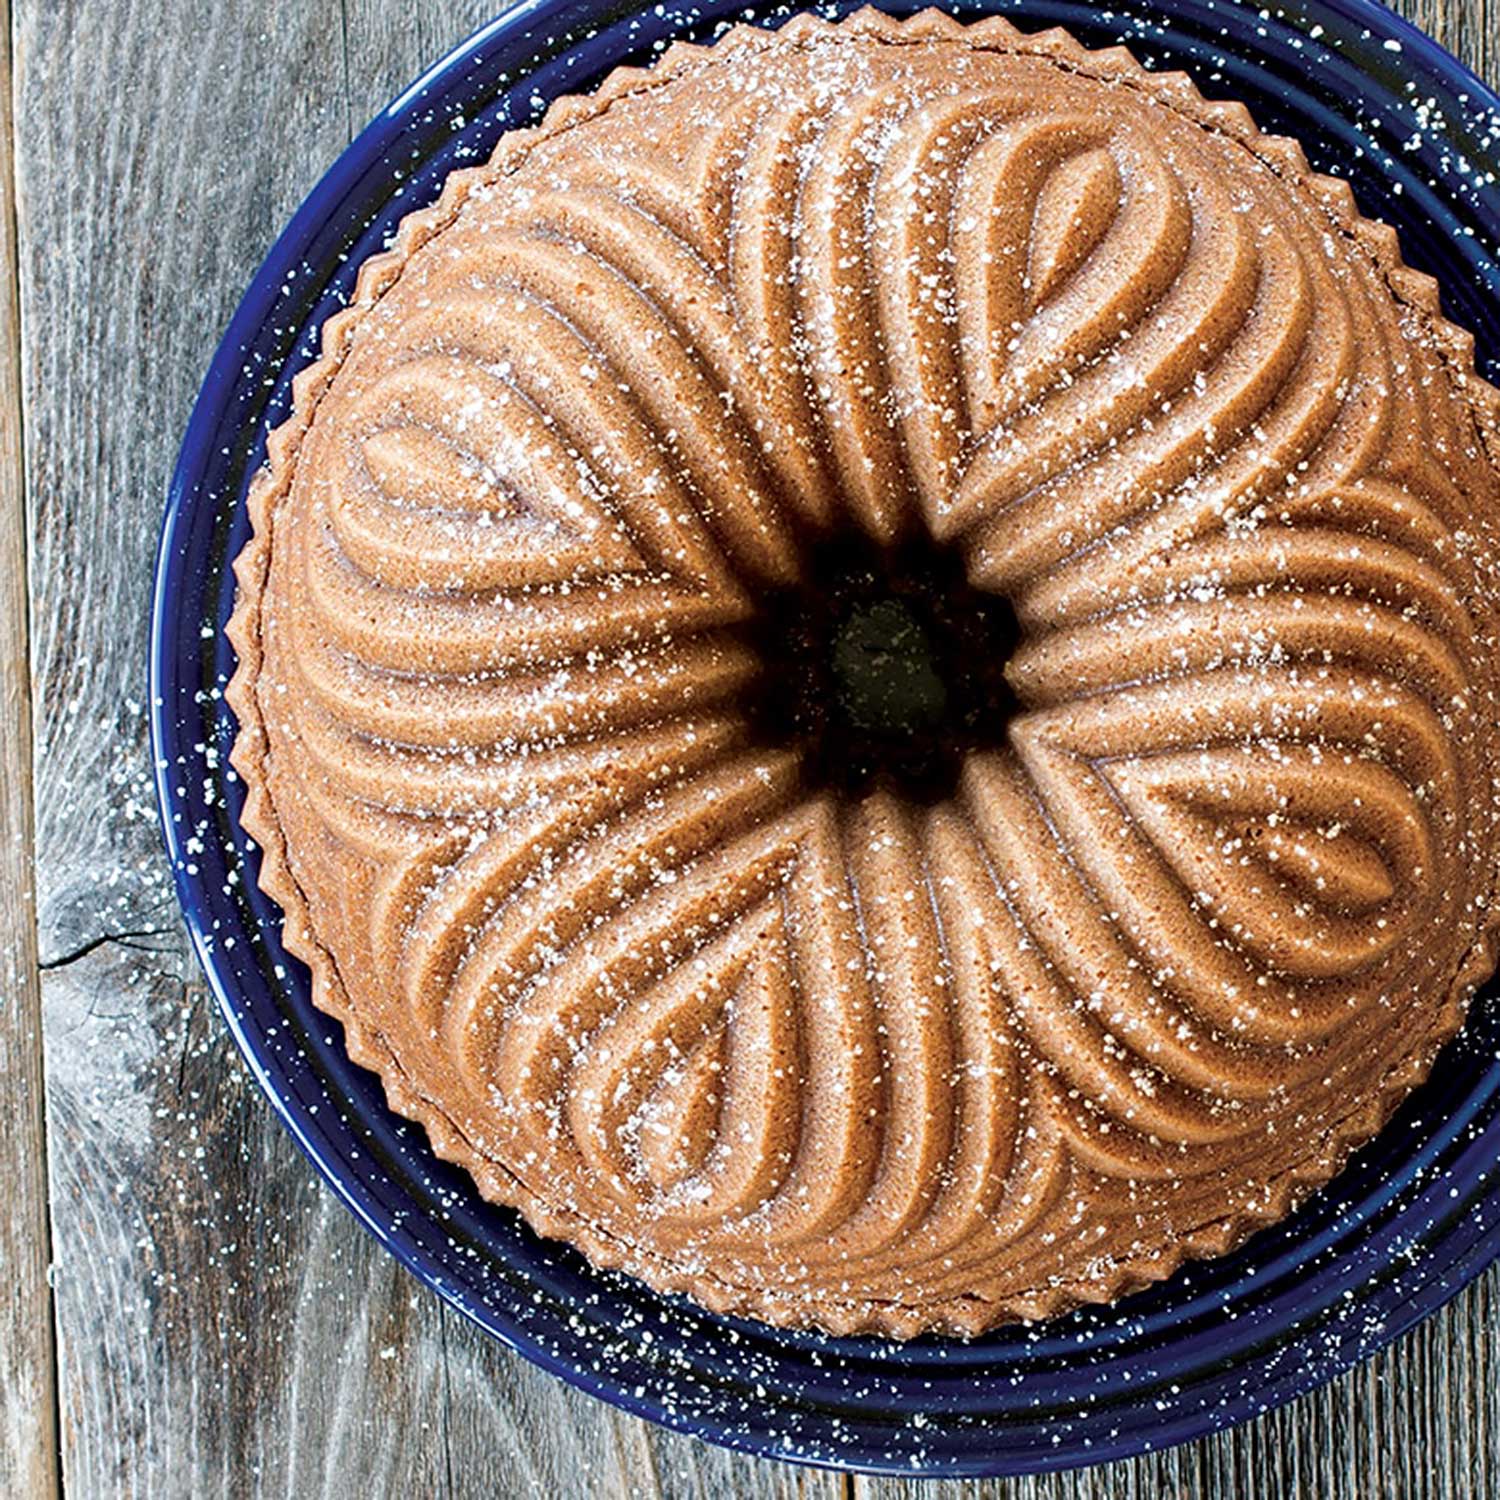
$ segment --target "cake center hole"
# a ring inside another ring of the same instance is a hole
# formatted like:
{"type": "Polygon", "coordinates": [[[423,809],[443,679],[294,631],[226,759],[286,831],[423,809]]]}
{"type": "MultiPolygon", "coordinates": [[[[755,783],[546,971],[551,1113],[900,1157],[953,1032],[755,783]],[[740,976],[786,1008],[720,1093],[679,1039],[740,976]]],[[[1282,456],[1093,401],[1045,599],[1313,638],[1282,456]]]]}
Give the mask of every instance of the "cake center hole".
{"type": "Polygon", "coordinates": [[[843,538],[811,548],[799,585],[767,595],[751,632],[763,668],[753,710],[757,735],[765,744],[800,748],[807,779],[817,787],[856,797],[881,786],[907,799],[930,804],[952,795],[966,755],[1003,743],[1007,724],[1018,706],[1003,673],[1020,633],[1008,601],[969,586],[958,553],[923,539],[886,552],[864,541],[843,538]]]}

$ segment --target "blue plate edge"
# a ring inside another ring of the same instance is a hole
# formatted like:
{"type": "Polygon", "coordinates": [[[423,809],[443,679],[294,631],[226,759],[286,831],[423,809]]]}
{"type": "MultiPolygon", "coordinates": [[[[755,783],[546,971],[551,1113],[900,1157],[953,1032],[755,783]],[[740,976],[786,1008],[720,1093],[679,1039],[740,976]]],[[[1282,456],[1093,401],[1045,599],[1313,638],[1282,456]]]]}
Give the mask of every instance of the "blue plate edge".
{"type": "MultiPolygon", "coordinates": [[[[305,240],[326,197],[346,194],[373,157],[384,156],[405,130],[404,115],[437,79],[545,11],[551,0],[526,0],[464,39],[392,100],[343,150],[300,204],[263,259],[215,350],[193,406],[168,490],[153,573],[148,684],[150,746],[163,840],[190,939],[221,1013],[250,1071],[307,1159],[370,1234],[455,1311],[530,1361],[574,1386],[633,1414],[735,1450],[821,1469],[892,1476],[968,1477],[1070,1470],[1166,1449],[1278,1409],[1374,1354],[1451,1301],[1500,1255],[1500,1234],[1466,1252],[1453,1274],[1440,1279],[1435,1294],[1429,1284],[1350,1355],[1323,1356],[1309,1374],[1285,1377],[1248,1411],[1218,1417],[1213,1411],[1192,1410],[1162,1424],[1156,1442],[1128,1432],[1115,1442],[1096,1442],[1089,1450],[1029,1455],[1024,1465],[992,1466],[984,1457],[918,1468],[897,1463],[850,1463],[807,1453],[773,1438],[768,1441],[673,1410],[591,1377],[524,1335],[482,1317],[383,1227],[307,1132],[243,1025],[211,937],[203,929],[186,855],[177,838],[167,749],[171,732],[162,691],[166,618],[172,601],[173,533],[185,507],[193,502],[191,437],[225,402],[234,382],[227,371],[276,305],[278,290],[299,262],[293,250],[305,240]]],[[[1475,108],[1500,111],[1500,95],[1431,37],[1375,0],[1322,0],[1355,24],[1390,36],[1469,95],[1475,108]]]]}

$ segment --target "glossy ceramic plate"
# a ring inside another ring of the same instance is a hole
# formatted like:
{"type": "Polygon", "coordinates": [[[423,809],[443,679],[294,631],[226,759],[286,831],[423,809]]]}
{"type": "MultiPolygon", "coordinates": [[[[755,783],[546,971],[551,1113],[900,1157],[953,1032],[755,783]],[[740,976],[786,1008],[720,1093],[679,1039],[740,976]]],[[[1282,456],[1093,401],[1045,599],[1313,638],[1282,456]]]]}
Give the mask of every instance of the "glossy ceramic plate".
{"type": "MultiPolygon", "coordinates": [[[[1117,1305],[973,1340],[833,1339],[714,1316],[588,1265],[577,1253],[533,1236],[514,1213],[483,1203],[466,1174],[434,1158],[422,1129],[389,1112],[377,1079],[347,1061],[339,1025],[311,1008],[306,970],[280,946],[280,913],[256,888],[257,855],[237,825],[243,792],[226,763],[236,726],[221,697],[235,662],[221,631],[233,603],[229,563],[247,537],[244,492],[323,320],[348,296],[357,266],[387,239],[401,215],[432,200],[449,170],[485,157],[504,128],[529,122],[554,95],[587,89],[618,63],[647,61],[670,38],[706,39],[741,12],[725,2],[633,12],[608,0],[531,0],[475,36],[410,88],[349,147],[291,221],[249,288],[209,371],[192,416],[167,504],[156,583],[151,666],[154,741],[164,830],[186,919],[231,1030],[288,1128],[339,1196],[388,1249],[462,1313],[540,1365],[621,1407],[722,1444],[806,1462],[909,1475],[1008,1473],[1072,1466],[1156,1449],[1251,1417],[1338,1374],[1441,1305],[1500,1252],[1500,989],[1487,990],[1426,1085],[1327,1189],[1230,1257],[1196,1265],[1117,1305]]],[[[1490,378],[1500,375],[1500,100],[1430,41],[1369,0],[1292,3],[1272,14],[1222,0],[1122,0],[1113,6],[1001,0],[957,12],[1002,11],[1026,29],[1062,23],[1092,47],[1123,41],[1149,66],[1185,68],[1207,94],[1244,99],[1264,129],[1297,135],[1316,166],[1348,177],[1365,211],[1397,225],[1408,261],[1440,279],[1448,315],[1474,331],[1490,378]]],[[[773,26],[790,11],[744,12],[773,26]]]]}

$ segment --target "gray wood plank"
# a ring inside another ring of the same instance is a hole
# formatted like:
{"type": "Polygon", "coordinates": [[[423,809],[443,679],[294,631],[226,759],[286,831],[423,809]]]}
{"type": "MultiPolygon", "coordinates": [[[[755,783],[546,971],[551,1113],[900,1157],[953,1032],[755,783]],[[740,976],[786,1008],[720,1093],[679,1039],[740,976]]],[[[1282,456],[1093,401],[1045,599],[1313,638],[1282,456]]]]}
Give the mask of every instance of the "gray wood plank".
{"type": "Polygon", "coordinates": [[[143,710],[144,597],[165,475],[210,345],[269,239],[348,134],[339,11],[321,7],[41,4],[21,8],[17,30],[23,300],[26,306],[36,681],[39,897],[45,980],[66,1479],[73,1494],[350,1493],[437,1493],[446,1470],[437,1332],[413,1340],[408,1323],[437,1324],[436,1314],[321,1190],[242,1074],[219,1027],[210,1027],[175,917],[151,814],[143,710]],[[381,1350],[413,1346],[411,1360],[381,1360],[381,1350]],[[101,89],[97,61],[107,54],[115,71],[101,89]]]}
{"type": "Polygon", "coordinates": [[[1392,8],[1426,32],[1492,84],[1500,80],[1500,0],[1388,0],[1392,8]]]}
{"type": "Polygon", "coordinates": [[[320,1185],[246,1076],[189,960],[157,846],[143,722],[144,600],[165,478],[213,337],[281,222],[358,125],[478,19],[473,7],[424,11],[355,0],[342,12],[310,0],[269,13],[260,4],[74,3],[28,0],[18,11],[22,292],[26,310],[34,673],[37,681],[37,831],[65,1479],[75,1495],[784,1495],[833,1496],[839,1482],[720,1454],[613,1412],[533,1370],[452,1315],[373,1244],[320,1185]],[[95,64],[107,46],[118,87],[101,90],[95,64]]]}
{"type": "MultiPolygon", "coordinates": [[[[144,737],[144,598],[159,506],[175,445],[215,334],[276,230],[355,127],[496,7],[483,0],[297,0],[275,7],[239,0],[208,8],[183,0],[17,0],[18,161],[36,716],[36,854],[57,1290],[63,1458],[71,1494],[250,1495],[839,1496],[840,1480],[721,1453],[615,1413],[531,1369],[454,1317],[377,1249],[318,1184],[243,1071],[188,958],[157,848],[144,737]]],[[[923,1496],[1500,1495],[1500,1416],[1496,1361],[1500,1280],[1494,1275],[1364,1370],[1244,1431],[1135,1463],[1016,1484],[923,1487],[923,1496]]],[[[1443,40],[1495,71],[1500,0],[1415,0],[1407,9],[1443,40]]],[[[1,961],[0,1065],[11,1079],[7,1020],[34,967],[23,946],[12,979],[1,961]]],[[[7,943],[6,871],[17,815],[0,794],[0,945],[7,943]]],[[[12,658],[4,588],[21,575],[0,552],[0,672],[12,658]]],[[[11,543],[5,499],[5,376],[0,370],[0,545],[11,543]]],[[[862,1480],[854,1492],[887,1500],[918,1487],[862,1480]]],[[[0,1396],[26,1383],[0,1359],[0,1396]]]]}
{"type": "Polygon", "coordinates": [[[0,1221],[0,1494],[45,1496],[57,1492],[51,1304],[47,1278],[48,1251],[41,1034],[32,889],[31,745],[18,306],[17,298],[8,3],[0,0],[0,1080],[0,1172],[9,1200],[0,1221]]]}

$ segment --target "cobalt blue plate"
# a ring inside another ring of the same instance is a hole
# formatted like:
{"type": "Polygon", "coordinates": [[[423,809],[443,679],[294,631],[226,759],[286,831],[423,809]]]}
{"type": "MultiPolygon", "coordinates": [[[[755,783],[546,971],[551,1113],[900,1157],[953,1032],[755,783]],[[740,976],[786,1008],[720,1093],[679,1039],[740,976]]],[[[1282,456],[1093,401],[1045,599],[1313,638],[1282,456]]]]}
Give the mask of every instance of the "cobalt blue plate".
{"type": "MultiPolygon", "coordinates": [[[[804,1462],[898,1474],[977,1475],[1056,1469],[1155,1450],[1246,1419],[1336,1376],[1441,1305],[1500,1253],[1500,986],[1489,986],[1427,1083],[1340,1176],[1292,1217],[1223,1259],[1199,1264],[1117,1305],[971,1341],[930,1337],[907,1344],[792,1333],[709,1314],[590,1265],[479,1198],[468,1176],[433,1157],[422,1129],[389,1112],[378,1080],[346,1059],[339,1026],[311,1008],[307,972],[280,946],[280,913],[256,888],[257,854],[238,827],[243,791],[225,762],[236,726],[221,697],[235,660],[222,634],[235,587],[228,565],[248,536],[243,495],[323,320],[348,297],[357,266],[387,239],[401,215],[432,200],[449,170],[485,156],[504,129],[531,121],[557,93],[586,90],[618,63],[646,61],[671,38],[705,39],[743,13],[729,0],[632,12],[614,0],[530,0],[477,34],[406,91],[350,145],[294,217],[251,284],[210,367],[184,440],[166,509],[155,587],[151,664],[154,750],[165,835],[186,920],[232,1033],[296,1140],[351,1210],[407,1266],[464,1314],[539,1365],[628,1410],[728,1446],[804,1462]]],[[[1293,0],[1274,14],[1216,0],[1118,0],[1110,9],[1042,0],[964,1],[956,13],[1003,12],[1027,29],[1061,23],[1093,47],[1124,40],[1148,66],[1185,68],[1208,95],[1242,98],[1265,129],[1298,136],[1316,166],[1348,177],[1365,211],[1397,225],[1408,262],[1438,277],[1449,316],[1475,332],[1485,373],[1500,374],[1500,99],[1433,43],[1371,0],[1293,0]]],[[[753,13],[774,26],[791,10],[753,13]]]]}

